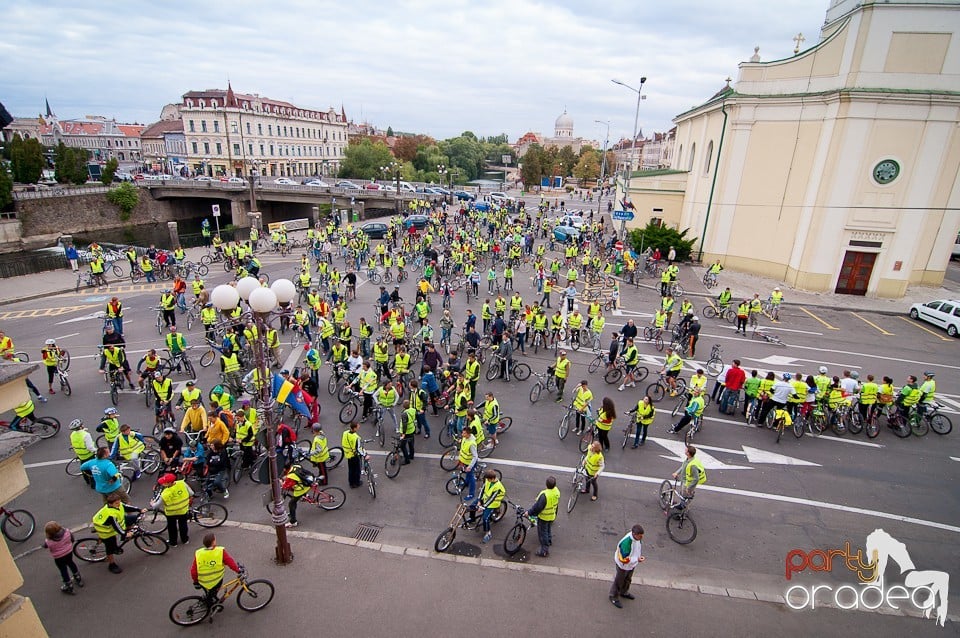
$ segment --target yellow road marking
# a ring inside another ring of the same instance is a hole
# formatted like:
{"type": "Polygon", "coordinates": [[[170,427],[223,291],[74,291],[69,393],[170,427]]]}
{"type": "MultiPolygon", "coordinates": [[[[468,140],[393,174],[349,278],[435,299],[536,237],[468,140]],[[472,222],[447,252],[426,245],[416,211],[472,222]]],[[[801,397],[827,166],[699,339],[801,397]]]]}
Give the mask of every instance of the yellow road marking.
{"type": "Polygon", "coordinates": [[[860,319],[867,324],[872,327],[878,330],[882,334],[886,336],[895,336],[895,334],[887,331],[877,325],[859,314],[855,312],[851,312],[852,315],[860,319]]]}
{"type": "Polygon", "coordinates": [[[906,317],[898,317],[908,323],[944,341],[951,341],[951,339],[938,334],[914,321],[906,317]]]}
{"type": "Polygon", "coordinates": [[[6,320],[43,317],[53,317],[72,312],[88,309],[88,306],[74,306],[72,307],[57,307],[45,309],[36,309],[9,311],[0,313],[0,320],[6,320]]]}
{"type": "Polygon", "coordinates": [[[829,324],[825,321],[803,307],[799,307],[799,309],[818,322],[828,329],[833,330],[839,330],[839,329],[829,324]]]}

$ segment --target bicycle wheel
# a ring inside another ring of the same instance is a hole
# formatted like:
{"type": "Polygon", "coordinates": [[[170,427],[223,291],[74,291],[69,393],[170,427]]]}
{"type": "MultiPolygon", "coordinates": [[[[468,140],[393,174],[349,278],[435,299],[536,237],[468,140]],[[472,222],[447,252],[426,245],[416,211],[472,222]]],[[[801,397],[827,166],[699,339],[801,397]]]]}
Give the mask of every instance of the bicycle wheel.
{"type": "Polygon", "coordinates": [[[373,499],[377,498],[376,497],[376,486],[374,478],[372,472],[372,470],[368,470],[367,477],[367,483],[368,491],[373,499]]]}
{"type": "Polygon", "coordinates": [[[59,375],[59,380],[61,391],[64,395],[68,397],[72,395],[72,388],[67,377],[64,374],[59,375]]]}
{"type": "Polygon", "coordinates": [[[562,418],[559,425],[558,431],[558,435],[561,440],[564,440],[567,435],[569,431],[569,423],[571,415],[569,410],[562,418]]]}
{"type": "Polygon", "coordinates": [[[872,416],[865,424],[865,433],[868,438],[875,438],[878,436],[880,428],[879,420],[876,416],[872,416]]]}
{"type": "Polygon", "coordinates": [[[238,484],[243,474],[243,467],[239,456],[235,457],[231,456],[231,460],[232,465],[231,476],[234,484],[238,484]]]}
{"type": "Polygon", "coordinates": [[[145,553],[153,555],[160,555],[164,554],[168,551],[169,546],[166,540],[159,536],[150,534],[139,534],[134,536],[134,543],[136,547],[145,553]]]}
{"type": "Polygon", "coordinates": [[[504,541],[504,550],[508,555],[512,556],[519,552],[525,540],[527,530],[524,524],[517,522],[510,530],[507,534],[504,541]]]}
{"type": "Polygon", "coordinates": [[[588,373],[592,373],[596,372],[599,368],[602,362],[604,362],[603,357],[595,357],[588,366],[588,373]]]}
{"type": "Polygon", "coordinates": [[[269,580],[263,579],[258,579],[247,581],[243,587],[238,591],[237,602],[240,609],[250,612],[255,612],[267,606],[273,599],[275,592],[274,586],[269,580]]]}
{"type": "Polygon", "coordinates": [[[327,388],[329,395],[333,396],[337,394],[338,386],[338,380],[336,375],[332,374],[328,380],[327,388]]]}
{"type": "Polygon", "coordinates": [[[351,423],[355,418],[357,416],[358,410],[356,403],[351,401],[342,407],[339,413],[339,419],[341,423],[346,424],[351,423]]]}
{"type": "Polygon", "coordinates": [[[587,450],[594,440],[593,430],[590,428],[580,436],[578,444],[579,451],[582,453],[586,453],[587,450]]]}
{"type": "Polygon", "coordinates": [[[576,505],[577,501],[582,489],[582,479],[578,478],[575,479],[571,488],[571,493],[568,499],[566,510],[568,514],[572,512],[576,505]]]}
{"type": "Polygon", "coordinates": [[[385,456],[385,472],[388,478],[393,479],[399,474],[402,464],[400,452],[392,451],[385,456]]]}
{"type": "Polygon", "coordinates": [[[346,494],[342,488],[331,486],[320,488],[318,498],[317,504],[321,509],[329,511],[338,509],[344,505],[346,498],[346,494]]]}
{"type": "Polygon", "coordinates": [[[138,523],[139,527],[145,531],[152,534],[158,534],[166,531],[167,527],[167,518],[164,512],[158,509],[153,509],[146,512],[140,519],[138,523]]]}
{"type": "Polygon", "coordinates": [[[70,476],[80,476],[81,474],[80,468],[81,462],[79,458],[72,458],[65,466],[65,472],[70,476]]]}
{"type": "Polygon", "coordinates": [[[944,415],[937,413],[930,417],[929,420],[930,426],[933,431],[939,435],[944,435],[949,434],[952,430],[952,423],[950,419],[944,415]]]}
{"type": "Polygon", "coordinates": [[[543,387],[539,381],[533,385],[529,393],[529,399],[531,403],[535,403],[539,400],[543,387]]]}
{"type": "Polygon", "coordinates": [[[112,384],[110,390],[110,395],[111,401],[114,406],[118,405],[119,397],[119,390],[116,384],[112,384]]]}
{"type": "Polygon", "coordinates": [[[454,430],[455,416],[450,415],[445,421],[437,433],[438,441],[442,448],[448,448],[456,444],[456,434],[454,430]]]}
{"type": "Polygon", "coordinates": [[[34,533],[36,524],[34,517],[29,511],[22,509],[7,511],[0,525],[0,530],[7,539],[14,542],[23,542],[29,539],[34,533]]]}
{"type": "Polygon", "coordinates": [[[648,326],[644,326],[642,334],[645,341],[651,341],[654,335],[654,331],[652,327],[648,326]]]}
{"type": "Polygon", "coordinates": [[[679,544],[684,545],[691,543],[696,538],[697,532],[697,528],[693,519],[686,512],[673,512],[667,518],[666,525],[668,534],[673,541],[679,544]]]}
{"type": "Polygon", "coordinates": [[[189,626],[197,624],[206,619],[210,612],[204,596],[187,596],[176,601],[171,607],[168,614],[170,620],[175,624],[179,626],[189,626]]]}
{"type": "Polygon", "coordinates": [[[228,510],[220,503],[201,503],[198,507],[194,508],[195,516],[195,520],[199,526],[206,528],[213,528],[221,526],[227,520],[228,514],[228,510]]]}
{"type": "Polygon", "coordinates": [[[491,438],[485,438],[478,446],[478,456],[481,458],[485,458],[489,457],[492,453],[494,451],[495,447],[491,438]]]}
{"type": "Polygon", "coordinates": [[[57,367],[61,372],[65,372],[69,369],[71,360],[70,355],[68,351],[62,348],[60,356],[57,363],[57,367]]]}
{"type": "Polygon", "coordinates": [[[456,447],[452,447],[443,452],[439,460],[441,468],[446,471],[453,471],[457,466],[459,459],[459,451],[456,447]]]}
{"type": "Polygon", "coordinates": [[[717,310],[711,305],[703,307],[701,312],[703,316],[709,319],[714,319],[717,315],[717,310]]]}
{"type": "Polygon", "coordinates": [[[491,358],[490,364],[488,366],[485,376],[486,380],[492,382],[500,376],[500,361],[495,358],[491,358]]]}
{"type": "Polygon", "coordinates": [[[581,344],[579,339],[573,339],[572,334],[571,332],[570,341],[570,346],[573,351],[579,351],[581,344]]]}
{"type": "Polygon", "coordinates": [[[911,429],[912,433],[916,436],[925,436],[929,431],[929,425],[926,420],[919,416],[914,416],[915,420],[911,422],[911,429]]]}
{"type": "Polygon", "coordinates": [[[42,439],[48,439],[56,435],[60,429],[60,422],[50,417],[38,417],[31,426],[31,431],[42,439]]]}
{"type": "Polygon", "coordinates": [[[328,449],[330,457],[326,462],[327,470],[335,468],[340,464],[343,459],[343,451],[341,447],[335,446],[328,449]]]}
{"type": "Polygon", "coordinates": [[[806,421],[806,417],[798,416],[794,421],[792,428],[795,437],[799,439],[803,436],[805,429],[806,421]]]}
{"type": "Polygon", "coordinates": [[[187,330],[191,330],[194,323],[194,321],[195,317],[193,312],[192,311],[188,313],[187,314],[186,322],[187,324],[187,330]]]}
{"type": "Polygon", "coordinates": [[[210,366],[216,359],[216,353],[212,348],[203,354],[200,358],[200,365],[205,368],[210,366]]]}
{"type": "Polygon", "coordinates": [[[530,366],[521,362],[517,362],[519,363],[515,363],[512,369],[513,378],[519,381],[524,381],[528,379],[531,374],[531,370],[530,366]]]}
{"type": "MultiPolygon", "coordinates": [[[[780,442],[782,435],[786,426],[785,424],[785,420],[781,420],[776,427],[777,436],[776,434],[776,443],[780,442]]],[[[689,446],[689,441],[688,444],[689,446]]]]}
{"type": "Polygon", "coordinates": [[[847,422],[847,428],[850,432],[850,433],[855,435],[860,433],[863,429],[863,421],[859,411],[853,411],[848,415],[847,422]]]}
{"type": "Polygon", "coordinates": [[[719,376],[723,368],[723,363],[721,359],[716,357],[708,360],[706,364],[706,371],[708,375],[715,378],[719,376]]]}
{"type": "Polygon", "coordinates": [[[662,335],[658,334],[653,342],[655,346],[658,351],[662,352],[664,348],[664,343],[662,335]]]}
{"type": "Polygon", "coordinates": [[[161,463],[160,452],[156,450],[145,450],[140,456],[141,468],[142,472],[149,474],[153,474],[157,472],[161,463]]]}
{"type": "Polygon", "coordinates": [[[340,385],[337,395],[338,401],[343,404],[345,404],[349,401],[352,396],[352,390],[350,384],[346,383],[340,385]]]}
{"type": "Polygon", "coordinates": [[[456,535],[456,531],[453,527],[448,527],[436,538],[434,546],[436,552],[441,553],[446,551],[452,544],[456,535]]]}
{"type": "Polygon", "coordinates": [[[445,489],[448,494],[456,496],[461,494],[465,485],[465,481],[458,475],[448,479],[445,485],[445,489]]]}
{"type": "Polygon", "coordinates": [[[657,382],[649,385],[646,390],[646,394],[650,396],[653,402],[658,402],[663,399],[665,392],[664,386],[661,383],[657,382]]]}
{"type": "Polygon", "coordinates": [[[184,371],[187,373],[187,378],[192,379],[196,379],[197,377],[195,369],[191,361],[185,358],[184,357],[183,362],[184,371]]]}
{"type": "Polygon", "coordinates": [[[100,562],[106,559],[106,550],[104,544],[99,538],[93,537],[79,538],[74,544],[73,549],[73,553],[77,558],[86,562],[100,562]]]}
{"type": "Polygon", "coordinates": [[[499,435],[504,433],[509,430],[512,425],[512,417],[502,417],[497,426],[497,434],[499,435]]]}
{"type": "Polygon", "coordinates": [[[614,384],[620,381],[623,376],[623,369],[619,366],[608,370],[604,376],[604,381],[609,384],[614,384]]]}
{"type": "Polygon", "coordinates": [[[674,490],[672,481],[666,479],[662,481],[658,494],[658,500],[661,508],[665,513],[673,499],[672,495],[674,490]]]}
{"type": "Polygon", "coordinates": [[[899,413],[891,419],[890,424],[893,429],[895,435],[900,438],[906,438],[910,436],[911,432],[911,428],[904,418],[899,413]]]}

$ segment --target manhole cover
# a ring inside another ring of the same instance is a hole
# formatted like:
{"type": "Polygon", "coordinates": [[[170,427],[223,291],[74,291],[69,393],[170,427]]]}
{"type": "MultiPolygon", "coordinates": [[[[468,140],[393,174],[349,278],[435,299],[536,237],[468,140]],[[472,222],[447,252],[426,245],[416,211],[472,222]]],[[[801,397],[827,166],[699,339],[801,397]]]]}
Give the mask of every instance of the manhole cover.
{"type": "Polygon", "coordinates": [[[359,524],[355,533],[354,538],[359,540],[371,542],[375,541],[383,527],[370,524],[364,524],[359,524]]]}

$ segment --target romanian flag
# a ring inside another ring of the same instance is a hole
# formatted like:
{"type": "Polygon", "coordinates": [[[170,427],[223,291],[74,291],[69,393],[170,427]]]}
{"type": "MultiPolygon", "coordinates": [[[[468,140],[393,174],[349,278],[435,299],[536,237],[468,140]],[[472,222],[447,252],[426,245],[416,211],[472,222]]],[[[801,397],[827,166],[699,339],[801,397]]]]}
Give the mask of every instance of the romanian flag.
{"type": "Polygon", "coordinates": [[[279,403],[288,405],[309,419],[312,411],[309,404],[306,396],[297,384],[290,381],[278,374],[274,374],[272,384],[272,395],[279,403]]]}

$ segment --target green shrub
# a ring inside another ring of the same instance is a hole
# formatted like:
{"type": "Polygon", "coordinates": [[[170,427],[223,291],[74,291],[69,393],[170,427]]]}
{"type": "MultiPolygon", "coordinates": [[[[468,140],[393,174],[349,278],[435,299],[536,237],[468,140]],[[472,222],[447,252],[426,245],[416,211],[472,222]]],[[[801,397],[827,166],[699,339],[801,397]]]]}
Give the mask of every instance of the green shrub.
{"type": "Polygon", "coordinates": [[[689,259],[694,244],[698,238],[686,239],[689,229],[685,229],[681,232],[669,226],[659,226],[651,222],[644,228],[631,230],[628,235],[628,240],[634,251],[639,252],[649,249],[659,248],[661,253],[665,257],[670,247],[673,246],[676,252],[678,261],[685,261],[689,259]]]}
{"type": "Polygon", "coordinates": [[[119,186],[109,191],[106,196],[108,201],[117,206],[120,210],[120,218],[123,222],[129,220],[132,212],[137,206],[139,199],[139,192],[136,186],[128,182],[124,182],[119,186]]]}

